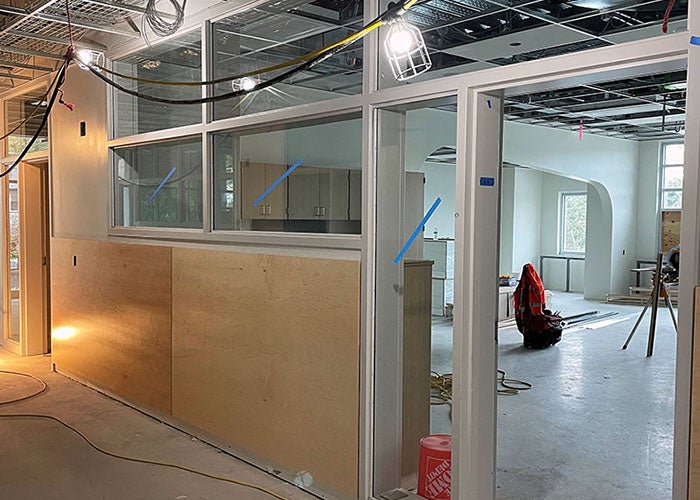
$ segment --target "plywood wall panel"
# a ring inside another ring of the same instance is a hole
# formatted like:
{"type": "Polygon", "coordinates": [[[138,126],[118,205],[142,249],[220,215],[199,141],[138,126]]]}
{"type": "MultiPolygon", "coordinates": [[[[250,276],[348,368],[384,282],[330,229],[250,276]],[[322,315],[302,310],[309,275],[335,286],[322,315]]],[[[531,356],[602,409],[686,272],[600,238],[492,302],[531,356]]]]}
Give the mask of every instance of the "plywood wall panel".
{"type": "Polygon", "coordinates": [[[240,448],[291,471],[309,471],[319,485],[352,498],[357,498],[358,456],[359,331],[360,270],[357,262],[173,248],[173,415],[214,434],[240,448]]]}
{"type": "Polygon", "coordinates": [[[692,379],[691,406],[691,420],[689,479],[689,494],[688,499],[693,500],[700,499],[700,287],[696,287],[695,291],[694,314],[694,330],[692,379]]]}
{"type": "Polygon", "coordinates": [[[662,223],[661,246],[661,252],[665,253],[675,246],[680,244],[681,216],[681,211],[662,211],[662,223]]]}
{"type": "Polygon", "coordinates": [[[167,413],[171,413],[171,256],[172,250],[168,247],[120,244],[96,241],[53,238],[52,243],[52,342],[53,360],[59,371],[69,372],[97,386],[107,389],[128,400],[149,406],[167,413]]]}

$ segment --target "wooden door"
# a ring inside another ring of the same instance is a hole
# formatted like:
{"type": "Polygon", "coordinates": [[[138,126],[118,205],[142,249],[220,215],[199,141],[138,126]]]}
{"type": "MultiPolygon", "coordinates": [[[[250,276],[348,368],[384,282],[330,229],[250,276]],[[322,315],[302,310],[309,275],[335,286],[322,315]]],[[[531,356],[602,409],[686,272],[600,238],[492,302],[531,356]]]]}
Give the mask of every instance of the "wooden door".
{"type": "Polygon", "coordinates": [[[362,170],[349,170],[349,220],[362,220],[362,170]]]}
{"type": "Polygon", "coordinates": [[[319,168],[319,191],[320,219],[329,220],[348,220],[348,215],[349,193],[348,194],[349,184],[348,170],[344,169],[326,168],[319,168]]]}
{"type": "Polygon", "coordinates": [[[48,162],[44,160],[31,163],[23,162],[3,181],[3,203],[6,208],[3,212],[4,223],[3,242],[3,266],[5,277],[3,290],[5,338],[4,345],[13,352],[23,355],[34,355],[46,353],[50,351],[49,284],[49,241],[48,162]]]}
{"type": "Polygon", "coordinates": [[[241,167],[241,209],[242,219],[264,219],[267,197],[258,206],[253,206],[253,202],[267,189],[266,180],[266,165],[262,163],[250,162],[244,162],[241,167]]]}
{"type": "MultiPolygon", "coordinates": [[[[265,213],[267,219],[287,219],[287,182],[283,181],[278,185],[268,194],[263,202],[266,206],[265,213]]],[[[267,164],[265,170],[265,189],[267,189],[278,179],[284,174],[287,169],[286,165],[267,164]]]]}
{"type": "Polygon", "coordinates": [[[48,265],[49,261],[48,216],[48,162],[44,161],[37,163],[21,163],[19,174],[20,195],[19,199],[20,219],[20,259],[23,264],[20,268],[21,309],[21,347],[23,355],[35,355],[49,352],[50,340],[49,323],[49,280],[48,265]]]}
{"type": "Polygon", "coordinates": [[[296,220],[311,220],[318,219],[320,211],[319,190],[319,169],[315,167],[299,167],[288,177],[289,183],[289,203],[288,207],[289,219],[296,220]]]}

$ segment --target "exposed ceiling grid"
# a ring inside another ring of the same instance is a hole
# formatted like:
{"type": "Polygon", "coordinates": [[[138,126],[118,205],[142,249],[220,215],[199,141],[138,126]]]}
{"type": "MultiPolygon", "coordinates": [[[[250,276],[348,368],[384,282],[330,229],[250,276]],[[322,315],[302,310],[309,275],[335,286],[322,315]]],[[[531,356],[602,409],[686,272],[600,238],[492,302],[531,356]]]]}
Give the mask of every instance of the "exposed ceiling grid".
{"type": "MultiPolygon", "coordinates": [[[[564,54],[659,35],[668,0],[420,0],[407,14],[408,20],[422,29],[434,66],[426,78],[564,54]]],[[[508,97],[506,119],[574,130],[584,119],[588,132],[639,140],[675,136],[684,116],[685,90],[670,92],[660,87],[667,75],[659,75],[659,81],[642,87],[637,79],[585,88],[569,89],[569,94],[508,97]]],[[[253,61],[261,55],[271,62],[288,60],[337,39],[360,27],[362,22],[364,1],[360,0],[271,0],[220,22],[219,36],[236,38],[230,57],[253,61]]],[[[69,37],[64,0],[34,0],[21,8],[0,4],[0,87],[17,86],[28,74],[32,78],[55,68],[65,54],[69,37]]],[[[68,0],[76,45],[99,49],[104,47],[95,41],[108,39],[110,44],[141,36],[139,31],[146,0],[68,0]]],[[[312,69],[299,75],[289,84],[307,88],[344,93],[355,93],[361,88],[362,54],[358,45],[312,69]]],[[[686,29],[688,0],[677,0],[671,12],[669,27],[672,32],[686,29]]],[[[685,75],[673,75],[672,81],[684,79],[685,75]]]]}

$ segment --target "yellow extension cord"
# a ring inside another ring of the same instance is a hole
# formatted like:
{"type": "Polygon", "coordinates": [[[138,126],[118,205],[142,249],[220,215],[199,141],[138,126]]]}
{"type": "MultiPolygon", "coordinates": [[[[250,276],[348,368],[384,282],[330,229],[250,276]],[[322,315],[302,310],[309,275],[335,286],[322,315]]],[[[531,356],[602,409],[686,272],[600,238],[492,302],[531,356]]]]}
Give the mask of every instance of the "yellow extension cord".
{"type": "MultiPolygon", "coordinates": [[[[114,458],[136,463],[165,467],[179,470],[215,480],[225,482],[255,490],[262,492],[280,500],[288,500],[288,499],[261,486],[229,478],[218,476],[176,464],[154,461],[126,456],[111,452],[100,447],[79,430],[56,417],[49,415],[29,413],[21,413],[17,414],[0,414],[0,419],[40,419],[53,421],[65,427],[78,436],[92,448],[101,453],[114,458]]],[[[10,400],[0,401],[0,406],[22,402],[40,395],[46,391],[48,387],[46,383],[40,378],[30,374],[7,370],[0,370],[1,373],[25,377],[33,379],[41,384],[41,389],[27,396],[10,400]]]]}
{"type": "MultiPolygon", "coordinates": [[[[441,374],[433,371],[431,374],[431,404],[435,405],[452,404],[452,391],[453,377],[451,373],[441,374]]],[[[496,381],[499,383],[498,394],[511,396],[519,394],[520,391],[525,391],[532,388],[532,384],[521,380],[506,378],[506,372],[499,369],[496,381]]]]}
{"type": "MultiPolygon", "coordinates": [[[[372,23],[361,30],[329,45],[285,62],[264,68],[247,72],[236,76],[226,77],[226,81],[258,75],[290,67],[303,62],[314,58],[345,44],[351,43],[363,37],[372,31],[383,25],[386,22],[380,19],[372,23]]],[[[202,86],[204,82],[168,81],[156,80],[137,77],[116,72],[104,66],[92,65],[102,71],[116,77],[138,82],[160,85],[177,86],[202,86]]],[[[408,0],[402,7],[404,11],[406,11],[419,0],[408,0]]]]}

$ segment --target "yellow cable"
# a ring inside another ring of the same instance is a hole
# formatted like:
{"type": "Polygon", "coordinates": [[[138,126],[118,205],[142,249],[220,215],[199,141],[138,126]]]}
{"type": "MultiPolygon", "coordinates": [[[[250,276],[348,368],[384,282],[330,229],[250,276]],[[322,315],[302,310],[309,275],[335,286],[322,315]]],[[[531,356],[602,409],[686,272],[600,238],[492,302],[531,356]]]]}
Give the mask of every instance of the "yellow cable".
{"type": "MultiPolygon", "coordinates": [[[[258,75],[286,68],[314,58],[330,51],[342,45],[353,42],[369,33],[383,24],[383,21],[378,20],[359,31],[348,36],[341,40],[317,50],[303,55],[291,60],[261,69],[251,71],[238,75],[227,77],[225,81],[230,81],[246,77],[258,75]]],[[[96,68],[116,77],[144,83],[172,86],[201,86],[208,83],[204,82],[167,81],[148,79],[122,74],[102,66],[92,65],[96,68]]]]}

